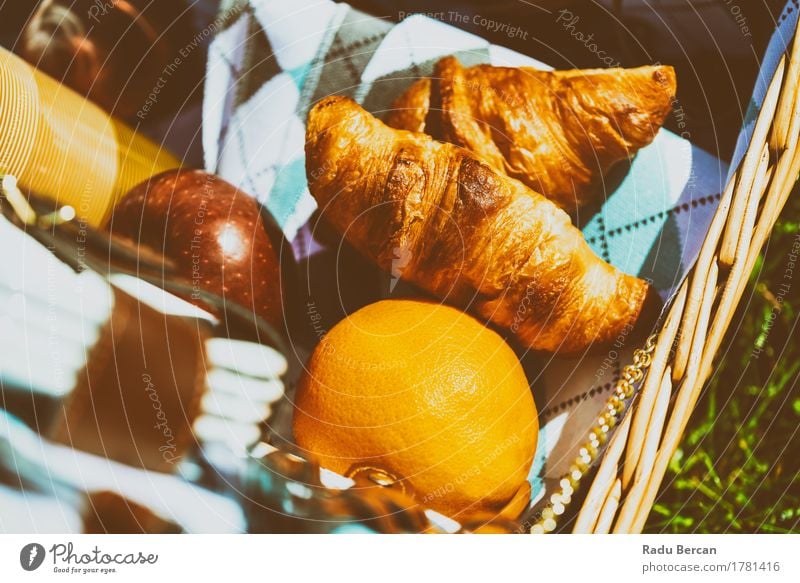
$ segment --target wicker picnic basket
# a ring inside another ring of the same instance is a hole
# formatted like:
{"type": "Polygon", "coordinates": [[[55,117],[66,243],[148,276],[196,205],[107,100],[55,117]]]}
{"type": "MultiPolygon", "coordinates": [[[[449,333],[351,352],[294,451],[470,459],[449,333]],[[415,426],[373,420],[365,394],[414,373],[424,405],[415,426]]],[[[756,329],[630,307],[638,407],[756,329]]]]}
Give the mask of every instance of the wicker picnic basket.
{"type": "MultiPolygon", "coordinates": [[[[800,169],[800,108],[795,107],[800,79],[800,40],[795,29],[789,53],[782,56],[769,82],[746,152],[727,183],[695,263],[670,303],[657,331],[633,355],[633,361],[625,367],[574,460],[545,505],[531,510],[522,516],[518,525],[504,524],[500,530],[535,533],[564,532],[570,525],[558,523],[569,516],[573,533],[641,533],[671,459],[678,446],[701,391],[713,371],[714,360],[760,252],[795,185],[800,169]],[[577,496],[577,491],[586,489],[585,495],[577,496]]],[[[290,472],[284,467],[292,453],[277,451],[270,465],[278,464],[287,478],[290,472]]],[[[391,523],[414,512],[393,507],[391,523]]],[[[481,531],[480,519],[476,524],[460,524],[461,532],[481,531]]],[[[415,527],[420,530],[438,530],[422,517],[415,527]]],[[[304,461],[302,474],[308,479],[317,469],[304,461]]],[[[296,456],[290,463],[298,465],[296,456]]]]}
{"type": "Polygon", "coordinates": [[[696,262],[672,302],[659,330],[634,355],[633,363],[624,368],[620,378],[573,464],[546,505],[526,527],[533,533],[554,532],[574,492],[594,461],[600,462],[573,526],[574,533],[639,533],[643,529],[667,469],[703,387],[713,371],[714,360],[760,252],[793,188],[800,170],[800,110],[796,107],[800,74],[800,42],[796,29],[789,53],[782,56],[771,79],[745,155],[728,182],[696,262]]]}

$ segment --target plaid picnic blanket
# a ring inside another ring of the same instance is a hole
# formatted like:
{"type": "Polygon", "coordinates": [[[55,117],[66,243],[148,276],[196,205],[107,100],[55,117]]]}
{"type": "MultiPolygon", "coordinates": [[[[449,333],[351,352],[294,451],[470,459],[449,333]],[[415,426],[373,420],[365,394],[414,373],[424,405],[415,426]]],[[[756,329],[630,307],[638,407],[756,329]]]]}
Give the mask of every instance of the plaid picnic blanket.
{"type": "MultiPolygon", "coordinates": [[[[223,3],[217,34],[210,47],[203,111],[203,142],[206,167],[255,196],[276,218],[301,258],[321,249],[304,228],[317,205],[308,190],[305,175],[304,140],[306,114],[315,101],[330,94],[348,95],[379,117],[415,79],[430,74],[436,60],[453,53],[467,66],[478,63],[550,68],[545,64],[423,15],[412,15],[396,24],[364,14],[347,5],[323,0],[230,0],[223,3]]],[[[581,220],[583,233],[596,254],[623,270],[650,280],[665,300],[674,294],[696,258],[728,176],[727,165],[680,136],[662,129],[652,144],[639,152],[630,168],[598,211],[581,220]]],[[[602,356],[524,363],[535,391],[542,420],[539,451],[531,473],[533,503],[544,498],[550,483],[563,475],[628,358],[631,349],[614,348],[602,356]]],[[[741,158],[768,80],[798,16],[789,2],[767,55],[734,162],[741,158]]]]}

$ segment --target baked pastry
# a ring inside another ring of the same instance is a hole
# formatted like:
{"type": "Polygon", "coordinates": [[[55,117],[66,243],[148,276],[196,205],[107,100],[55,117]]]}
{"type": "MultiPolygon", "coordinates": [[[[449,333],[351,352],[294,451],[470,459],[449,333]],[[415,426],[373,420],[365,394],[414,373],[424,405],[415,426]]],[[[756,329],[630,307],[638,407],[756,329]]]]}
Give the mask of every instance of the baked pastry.
{"type": "Polygon", "coordinates": [[[317,201],[321,215],[361,253],[395,276],[402,277],[448,302],[470,310],[515,334],[522,344],[532,349],[564,353],[581,352],[594,343],[607,343],[630,330],[642,310],[649,287],[645,281],[623,273],[596,256],[566,213],[534,190],[496,170],[469,151],[452,144],[437,142],[428,135],[389,128],[348,98],[333,95],[318,102],[309,113],[306,137],[306,167],[310,191],[317,201]]]}
{"type": "Polygon", "coordinates": [[[614,164],[634,155],[637,150],[651,142],[669,113],[676,89],[674,68],[667,66],[648,66],[630,69],[610,69],[543,71],[530,68],[511,68],[482,65],[464,68],[454,56],[442,58],[436,65],[433,77],[419,80],[397,99],[386,121],[392,127],[425,133],[471,150],[494,168],[518,179],[569,212],[602,197],[602,178],[614,164]]]}

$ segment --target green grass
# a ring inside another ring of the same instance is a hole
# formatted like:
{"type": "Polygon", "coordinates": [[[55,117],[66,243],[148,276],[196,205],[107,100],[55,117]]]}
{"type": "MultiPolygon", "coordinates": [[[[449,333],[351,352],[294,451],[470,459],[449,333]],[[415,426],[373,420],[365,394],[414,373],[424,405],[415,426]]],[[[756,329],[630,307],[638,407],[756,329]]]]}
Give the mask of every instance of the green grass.
{"type": "Polygon", "coordinates": [[[800,532],[800,254],[793,272],[789,272],[792,248],[800,234],[800,194],[796,189],[784,210],[755,268],[721,351],[714,373],[704,389],[680,446],[673,457],[644,532],[753,533],[775,533],[800,532]]]}

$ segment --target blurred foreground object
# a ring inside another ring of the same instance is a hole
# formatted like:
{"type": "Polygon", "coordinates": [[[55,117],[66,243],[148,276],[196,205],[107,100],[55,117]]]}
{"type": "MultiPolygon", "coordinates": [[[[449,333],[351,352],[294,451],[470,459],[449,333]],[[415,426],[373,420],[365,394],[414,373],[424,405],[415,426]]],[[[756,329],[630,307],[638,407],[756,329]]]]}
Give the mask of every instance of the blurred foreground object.
{"type": "Polygon", "coordinates": [[[183,0],[155,2],[144,0],[43,0],[28,21],[20,42],[20,53],[26,60],[120,118],[134,121],[153,91],[158,95],[151,105],[157,113],[170,113],[187,101],[202,77],[204,50],[194,51],[201,43],[194,38],[193,13],[183,0]],[[172,81],[174,92],[165,82],[172,81]]]}
{"type": "Polygon", "coordinates": [[[245,529],[245,520],[240,507],[231,499],[177,476],[139,469],[55,443],[38,435],[18,418],[0,408],[0,505],[3,509],[0,533],[16,533],[145,532],[149,533],[188,532],[238,533],[245,529]]]}
{"type": "MultiPolygon", "coordinates": [[[[0,307],[0,398],[0,503],[5,508],[0,529],[7,532],[242,532],[246,526],[239,504],[226,495],[215,476],[248,456],[248,450],[263,437],[274,404],[283,397],[287,360],[274,348],[222,337],[216,318],[135,275],[152,278],[152,254],[143,254],[88,227],[78,227],[68,213],[40,214],[41,200],[31,195],[32,208],[7,175],[0,199],[0,307]]],[[[158,267],[161,277],[172,278],[169,264],[158,267]]]]}
{"type": "Polygon", "coordinates": [[[92,226],[99,225],[119,198],[131,188],[154,174],[180,166],[180,162],[170,153],[137,133],[127,125],[109,116],[99,108],[6,50],[0,48],[0,133],[0,173],[13,174],[23,187],[56,201],[57,206],[68,204],[92,226]]]}
{"type": "MultiPolygon", "coordinates": [[[[272,404],[283,396],[281,377],[288,367],[285,358],[274,348],[226,338],[215,317],[135,275],[149,275],[151,256],[139,256],[136,250],[86,228],[81,239],[75,237],[69,221],[51,225],[31,207],[27,215],[34,215],[34,220],[23,224],[7,203],[20,195],[9,191],[4,180],[0,229],[4,268],[0,273],[0,295],[4,336],[0,341],[0,385],[4,406],[48,439],[135,467],[173,473],[200,448],[210,444],[225,446],[229,454],[241,455],[260,438],[272,404]],[[135,258],[127,269],[118,257],[126,253],[135,258]]],[[[162,264],[155,271],[170,268],[162,264]]]]}

